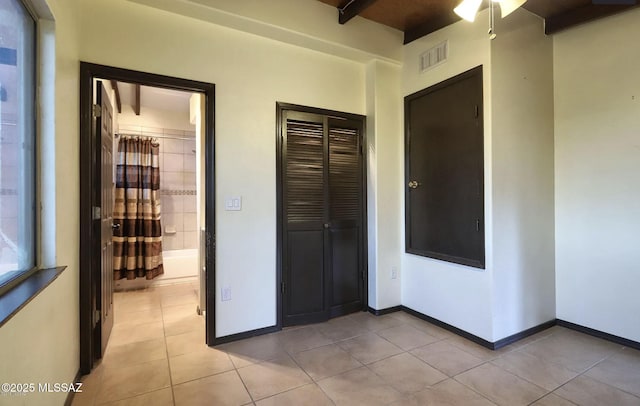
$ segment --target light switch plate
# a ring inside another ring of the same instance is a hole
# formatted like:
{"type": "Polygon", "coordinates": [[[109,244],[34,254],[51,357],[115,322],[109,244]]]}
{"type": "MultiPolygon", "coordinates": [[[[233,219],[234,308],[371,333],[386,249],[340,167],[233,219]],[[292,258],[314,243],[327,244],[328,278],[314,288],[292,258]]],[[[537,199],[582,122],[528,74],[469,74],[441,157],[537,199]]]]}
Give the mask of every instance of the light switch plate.
{"type": "Polygon", "coordinates": [[[230,301],[231,299],[231,287],[227,286],[222,288],[221,297],[221,301],[230,301]]]}
{"type": "Polygon", "coordinates": [[[231,196],[225,198],[225,210],[228,211],[241,211],[242,209],[242,197],[240,196],[231,196]]]}

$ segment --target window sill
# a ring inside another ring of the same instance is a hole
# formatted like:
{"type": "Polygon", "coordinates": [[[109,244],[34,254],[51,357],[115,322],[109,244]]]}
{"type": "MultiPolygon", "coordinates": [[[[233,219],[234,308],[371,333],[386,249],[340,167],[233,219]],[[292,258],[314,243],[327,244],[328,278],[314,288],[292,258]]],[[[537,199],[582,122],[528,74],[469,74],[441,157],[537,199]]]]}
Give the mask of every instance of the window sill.
{"type": "Polygon", "coordinates": [[[34,298],[55,280],[66,268],[66,266],[38,270],[0,297],[0,328],[34,298]]]}

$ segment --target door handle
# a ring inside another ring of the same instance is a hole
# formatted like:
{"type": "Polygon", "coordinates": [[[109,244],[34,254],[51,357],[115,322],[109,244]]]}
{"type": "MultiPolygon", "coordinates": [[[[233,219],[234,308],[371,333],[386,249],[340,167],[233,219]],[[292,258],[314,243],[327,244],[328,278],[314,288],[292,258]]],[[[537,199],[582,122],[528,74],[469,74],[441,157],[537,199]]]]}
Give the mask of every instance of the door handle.
{"type": "Polygon", "coordinates": [[[330,223],[324,223],[324,227],[325,229],[329,229],[330,227],[330,223]]]}
{"type": "Polygon", "coordinates": [[[413,180],[408,183],[409,188],[413,189],[417,189],[420,185],[421,187],[421,183],[415,180],[413,180]]]}
{"type": "Polygon", "coordinates": [[[120,229],[120,224],[118,223],[114,223],[116,224],[112,224],[111,226],[113,230],[117,230],[120,229]]]}

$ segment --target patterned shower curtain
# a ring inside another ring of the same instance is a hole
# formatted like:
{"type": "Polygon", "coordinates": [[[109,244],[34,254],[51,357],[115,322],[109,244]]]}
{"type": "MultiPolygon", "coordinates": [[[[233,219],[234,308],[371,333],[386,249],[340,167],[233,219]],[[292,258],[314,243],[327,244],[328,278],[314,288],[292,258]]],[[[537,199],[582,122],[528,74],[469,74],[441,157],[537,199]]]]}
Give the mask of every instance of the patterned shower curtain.
{"type": "Polygon", "coordinates": [[[118,146],[114,212],[113,216],[115,228],[113,236],[114,268],[114,280],[144,277],[149,280],[163,274],[162,245],[160,202],[158,194],[160,182],[159,177],[159,145],[149,138],[131,137],[121,137],[118,146]]]}

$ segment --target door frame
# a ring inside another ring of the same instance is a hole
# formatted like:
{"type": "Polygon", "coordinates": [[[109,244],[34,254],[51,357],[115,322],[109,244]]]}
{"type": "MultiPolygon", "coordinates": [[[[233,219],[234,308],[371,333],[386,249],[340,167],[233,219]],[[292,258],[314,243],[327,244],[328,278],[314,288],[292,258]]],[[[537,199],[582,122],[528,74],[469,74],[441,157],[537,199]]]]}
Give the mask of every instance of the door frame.
{"type": "Polygon", "coordinates": [[[283,329],[283,295],[281,289],[283,278],[283,259],[284,221],[283,210],[284,206],[283,185],[283,146],[282,119],[283,111],[288,110],[304,113],[308,113],[327,116],[336,119],[347,119],[362,122],[362,128],[362,221],[362,236],[363,240],[362,263],[364,275],[363,282],[363,311],[368,311],[368,241],[367,204],[368,200],[367,187],[367,178],[368,156],[366,122],[366,116],[338,111],[305,106],[282,102],[276,102],[276,188],[277,220],[276,253],[276,303],[277,329],[283,329]]]}
{"type": "Polygon", "coordinates": [[[215,84],[96,64],[80,61],[80,138],[79,143],[80,201],[79,294],[80,360],[80,369],[82,374],[89,374],[96,360],[94,356],[94,349],[97,344],[92,332],[92,306],[100,280],[95,279],[96,264],[95,258],[100,256],[96,249],[96,239],[101,237],[95,233],[92,215],[93,191],[100,173],[94,155],[97,141],[94,137],[92,129],[92,110],[94,86],[94,79],[113,80],[169,89],[201,93],[205,95],[205,197],[206,263],[206,343],[211,346],[215,344],[215,282],[216,278],[215,263],[215,104],[215,84]]]}

